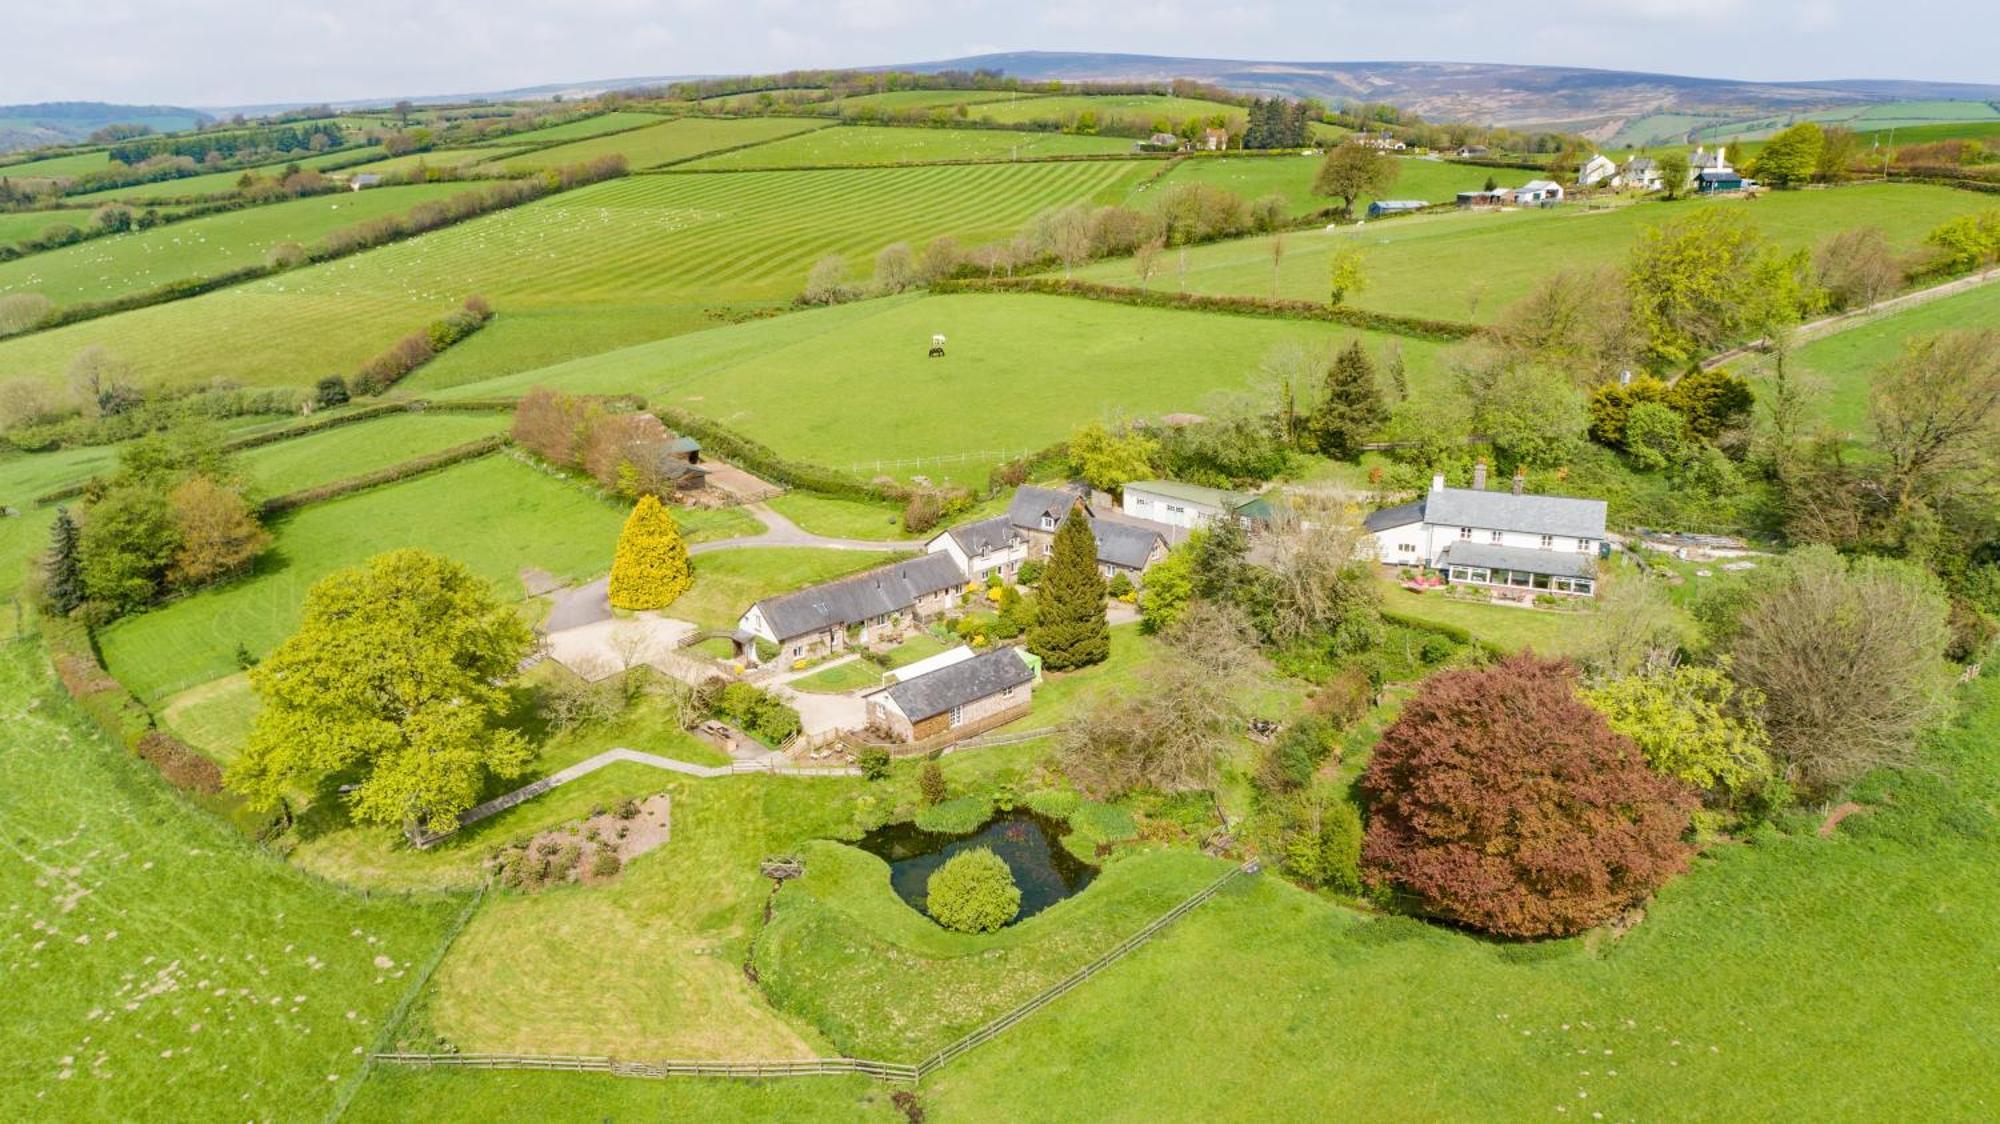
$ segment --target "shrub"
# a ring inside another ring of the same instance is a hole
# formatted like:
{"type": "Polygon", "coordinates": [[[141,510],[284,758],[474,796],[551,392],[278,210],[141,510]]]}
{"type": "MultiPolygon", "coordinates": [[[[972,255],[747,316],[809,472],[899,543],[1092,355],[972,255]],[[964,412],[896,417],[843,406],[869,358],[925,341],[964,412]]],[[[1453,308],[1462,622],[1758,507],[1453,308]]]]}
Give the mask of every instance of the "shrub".
{"type": "Polygon", "coordinates": [[[1722,667],[1681,665],[1658,673],[1631,675],[1616,679],[1586,693],[1586,700],[1605,715],[1612,729],[1632,739],[1654,770],[1687,783],[1698,790],[1727,796],[1760,788],[1772,773],[1768,736],[1755,715],[1763,700],[1753,689],[1739,693],[1722,667]]]}
{"type": "Polygon", "coordinates": [[[1349,894],[1359,893],[1363,887],[1359,869],[1362,835],[1361,817],[1354,805],[1338,793],[1319,789],[1290,796],[1279,806],[1279,838],[1277,848],[1284,871],[1309,887],[1330,889],[1349,894]]]}
{"type": "Polygon", "coordinates": [[[966,933],[983,933],[996,931],[1014,918],[1020,908],[1021,892],[1007,863],[988,848],[975,848],[956,855],[932,873],[927,883],[927,911],[944,927],[966,933]]]}
{"type": "Polygon", "coordinates": [[[1066,820],[1076,811],[1082,799],[1080,793],[1067,789],[1042,789],[1030,793],[1022,800],[1029,809],[1039,815],[1058,820],[1066,820]]]}
{"type": "Polygon", "coordinates": [[[600,878],[615,876],[622,868],[622,861],[616,852],[608,848],[600,848],[595,854],[589,869],[592,876],[600,878]]]}
{"type": "Polygon", "coordinates": [[[1030,559],[1022,562],[1017,571],[1016,579],[1018,584],[1032,586],[1039,582],[1045,570],[1045,563],[1040,559],[1030,559]]]}
{"type": "Polygon", "coordinates": [[[871,747],[862,750],[858,756],[858,763],[865,779],[872,781],[881,781],[889,775],[891,758],[888,750],[877,747],[871,747]]]}
{"type": "Polygon", "coordinates": [[[135,748],[139,757],[153,765],[168,782],[185,791],[205,795],[213,795],[222,792],[222,772],[215,762],[191,749],[172,735],[160,730],[151,730],[140,737],[135,748]]]}
{"type": "Polygon", "coordinates": [[[1338,738],[1338,726],[1316,714],[1306,714],[1294,721],[1263,753],[1256,779],[1259,790],[1275,795],[1307,787],[1319,767],[1333,754],[1338,738]]]}
{"type": "Polygon", "coordinates": [[[919,778],[919,790],[924,803],[929,806],[941,805],[948,797],[949,792],[946,780],[939,764],[933,760],[923,766],[919,778]]]}
{"type": "Polygon", "coordinates": [[[1361,784],[1373,804],[1362,853],[1369,882],[1409,890],[1434,914],[1510,937],[1539,937],[1572,934],[1611,920],[1686,868],[1692,850],[1682,839],[1697,801],[1684,783],[1651,772],[1636,747],[1577,697],[1570,666],[1521,654],[1489,668],[1445,672],[1426,681],[1379,743],[1361,784]]]}

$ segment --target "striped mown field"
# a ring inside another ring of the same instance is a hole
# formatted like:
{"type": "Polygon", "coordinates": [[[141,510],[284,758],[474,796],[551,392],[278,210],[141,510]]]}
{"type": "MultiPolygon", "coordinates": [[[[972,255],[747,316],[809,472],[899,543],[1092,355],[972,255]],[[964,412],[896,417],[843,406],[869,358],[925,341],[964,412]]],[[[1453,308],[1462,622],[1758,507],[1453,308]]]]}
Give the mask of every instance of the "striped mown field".
{"type": "Polygon", "coordinates": [[[521,370],[711,325],[710,308],[786,302],[798,291],[812,262],[829,252],[848,254],[863,277],[876,250],[899,239],[917,244],[942,234],[980,241],[1009,235],[1041,208],[1082,200],[1122,198],[1151,165],[1121,161],[710,175],[636,176],[584,188],[348,258],[185,300],[0,343],[0,371],[57,380],[83,348],[100,345],[131,364],[142,381],[185,383],[223,376],[254,384],[303,384],[330,372],[349,372],[394,340],[479,292],[499,313],[494,324],[426,370],[439,385],[521,370]]]}
{"type": "MultiPolygon", "coordinates": [[[[271,246],[288,240],[308,246],[331,231],[387,215],[402,213],[424,201],[443,198],[473,188],[463,184],[437,183],[338,193],[227,212],[130,233],[109,236],[0,263],[0,294],[37,292],[60,305],[105,299],[185,279],[205,277],[263,263],[271,246]]],[[[62,212],[63,220],[82,226],[89,221],[92,212],[62,212]]]]}
{"type": "Polygon", "coordinates": [[[520,151],[521,146],[459,147],[408,154],[341,169],[342,176],[366,173],[382,174],[401,173],[421,164],[433,169],[448,168],[469,169],[473,166],[492,163],[520,151]]]}
{"type": "Polygon", "coordinates": [[[606,136],[600,136],[529,153],[506,161],[505,166],[512,170],[546,168],[581,162],[612,154],[624,154],[633,170],[643,169],[725,148],[775,139],[821,127],[821,122],[794,118],[726,119],[683,118],[666,120],[659,124],[606,136]]]}
{"type": "Polygon", "coordinates": [[[486,143],[510,148],[559,141],[578,140],[662,120],[658,114],[627,111],[614,111],[566,123],[529,131],[494,137],[486,143]]]}
{"type": "Polygon", "coordinates": [[[729,169],[851,163],[855,164],[957,159],[993,159],[1036,156],[1130,153],[1133,142],[1124,138],[1068,135],[1004,130],[874,126],[840,126],[705,158],[686,166],[695,169],[729,169]]]}

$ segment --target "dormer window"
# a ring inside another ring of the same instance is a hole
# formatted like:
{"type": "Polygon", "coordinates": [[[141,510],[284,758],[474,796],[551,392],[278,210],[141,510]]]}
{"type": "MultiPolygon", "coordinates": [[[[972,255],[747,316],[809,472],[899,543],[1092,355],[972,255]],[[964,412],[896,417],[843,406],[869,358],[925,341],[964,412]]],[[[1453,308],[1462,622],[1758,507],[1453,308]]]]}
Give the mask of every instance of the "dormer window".
{"type": "Polygon", "coordinates": [[[1554,535],[1549,534],[1542,534],[1540,537],[1540,547],[1545,550],[1553,548],[1554,535]]]}
{"type": "Polygon", "coordinates": [[[1054,515],[1045,513],[1041,518],[1041,525],[1044,530],[1054,530],[1057,525],[1057,520],[1054,515]]]}
{"type": "Polygon", "coordinates": [[[1503,532],[1499,530],[1494,530],[1490,532],[1490,542],[1497,545],[1503,543],[1503,532]]]}
{"type": "Polygon", "coordinates": [[[1468,527],[1460,527],[1458,536],[1460,540],[1470,541],[1472,535],[1472,528],[1468,527]]]}
{"type": "Polygon", "coordinates": [[[1580,553],[1589,553],[1593,551],[1595,547],[1594,541],[1589,539],[1579,539],[1577,542],[1577,551],[1580,553]]]}

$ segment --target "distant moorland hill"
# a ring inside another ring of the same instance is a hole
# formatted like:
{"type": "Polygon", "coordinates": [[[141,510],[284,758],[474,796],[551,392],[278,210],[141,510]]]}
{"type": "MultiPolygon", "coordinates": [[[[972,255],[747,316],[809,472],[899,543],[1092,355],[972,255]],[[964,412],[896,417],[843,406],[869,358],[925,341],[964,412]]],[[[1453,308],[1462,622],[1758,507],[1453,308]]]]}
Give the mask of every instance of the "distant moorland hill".
{"type": "Polygon", "coordinates": [[[95,131],[110,125],[141,125],[163,133],[188,129],[211,119],[209,115],[194,109],[155,105],[145,106],[90,102],[54,102],[18,105],[0,105],[0,153],[82,141],[95,131]]]}

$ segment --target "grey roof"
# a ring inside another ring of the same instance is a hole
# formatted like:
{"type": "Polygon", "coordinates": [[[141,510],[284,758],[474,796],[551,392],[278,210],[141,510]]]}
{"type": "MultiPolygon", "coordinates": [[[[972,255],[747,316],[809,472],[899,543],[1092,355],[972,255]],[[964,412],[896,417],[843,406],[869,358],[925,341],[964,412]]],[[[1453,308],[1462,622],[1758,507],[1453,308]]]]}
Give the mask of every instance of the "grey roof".
{"type": "Polygon", "coordinates": [[[893,685],[885,692],[912,723],[944,713],[955,707],[992,696],[1009,687],[1017,687],[1031,681],[1034,673],[1013,647],[995,650],[893,685]]]}
{"type": "Polygon", "coordinates": [[[1738,172],[1733,170],[1715,169],[1707,169],[1698,173],[1698,179],[1711,182],[1722,181],[1739,181],[1744,177],[1738,172]]]}
{"type": "Polygon", "coordinates": [[[946,532],[968,556],[975,558],[982,554],[1006,549],[1018,537],[1008,515],[1001,515],[951,528],[946,532]]]}
{"type": "Polygon", "coordinates": [[[1606,506],[1604,501],[1558,496],[1456,488],[1434,489],[1423,498],[1425,521],[1433,524],[1601,539],[1605,536],[1606,506]]]}
{"type": "Polygon", "coordinates": [[[1131,570],[1143,570],[1155,547],[1164,541],[1162,536],[1155,531],[1101,518],[1090,518],[1089,523],[1096,540],[1098,561],[1131,570]]]}
{"type": "Polygon", "coordinates": [[[963,585],[965,579],[956,562],[947,554],[935,553],[792,593],[761,599],[755,606],[780,641],[823,629],[838,628],[910,609],[919,597],[963,585]]]}
{"type": "Polygon", "coordinates": [[[681,453],[700,452],[701,446],[697,439],[690,436],[683,435],[675,438],[668,444],[667,451],[674,453],[681,453]]]}
{"type": "Polygon", "coordinates": [[[1655,161],[1648,157],[1632,157],[1625,166],[1625,170],[1629,172],[1642,173],[1652,171],[1656,166],[1655,161]]]}
{"type": "Polygon", "coordinates": [[[1440,565],[1465,565],[1491,569],[1504,569],[1564,577],[1592,577],[1595,572],[1595,554],[1590,554],[1476,543],[1462,540],[1449,543],[1438,559],[1440,565]]]}
{"type": "Polygon", "coordinates": [[[1371,533],[1422,521],[1425,507],[1423,500],[1417,500],[1372,512],[1363,519],[1363,528],[1371,533]]]}
{"type": "Polygon", "coordinates": [[[1041,521],[1043,515],[1053,515],[1059,523],[1082,497],[1069,489],[1054,489],[1023,485],[1017,489],[1010,503],[1006,518],[1015,527],[1039,530],[1043,529],[1041,521]]]}

